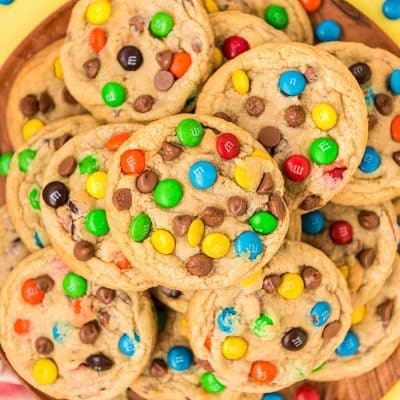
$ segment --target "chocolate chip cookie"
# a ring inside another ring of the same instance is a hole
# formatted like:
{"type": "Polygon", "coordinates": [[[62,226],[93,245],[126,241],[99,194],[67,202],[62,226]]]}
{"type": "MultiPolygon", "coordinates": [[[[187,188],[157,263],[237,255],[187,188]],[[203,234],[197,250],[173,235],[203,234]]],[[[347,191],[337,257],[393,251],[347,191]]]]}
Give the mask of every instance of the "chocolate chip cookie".
{"type": "Polygon", "coordinates": [[[321,207],[346,186],[357,169],[364,154],[368,131],[367,126],[367,112],[363,95],[356,80],[343,64],[327,53],[304,44],[283,43],[279,44],[265,44],[247,52],[224,64],[209,80],[199,96],[196,113],[216,115],[230,120],[252,133],[273,156],[284,174],[289,207],[293,211],[304,213],[321,207]]]}
{"type": "Polygon", "coordinates": [[[167,288],[163,286],[159,286],[152,289],[151,292],[154,297],[163,304],[164,304],[174,311],[184,314],[186,314],[189,303],[194,293],[193,291],[182,291],[174,289],[167,288]]]}

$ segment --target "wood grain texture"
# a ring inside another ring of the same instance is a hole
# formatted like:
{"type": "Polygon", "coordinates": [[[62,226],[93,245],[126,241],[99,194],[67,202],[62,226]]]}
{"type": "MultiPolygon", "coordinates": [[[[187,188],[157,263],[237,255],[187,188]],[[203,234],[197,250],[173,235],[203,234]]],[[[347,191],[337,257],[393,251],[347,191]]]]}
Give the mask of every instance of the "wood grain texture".
{"type": "MultiPolygon", "coordinates": [[[[13,53],[0,70],[0,126],[0,152],[10,151],[10,145],[5,124],[5,112],[10,88],[18,72],[29,59],[37,52],[49,44],[65,35],[72,7],[76,0],[71,1],[51,15],[30,34],[13,53]]],[[[321,400],[379,400],[400,378],[400,348],[385,364],[375,370],[358,378],[333,383],[321,384],[312,384],[318,387],[321,393],[321,400]]],[[[323,0],[323,4],[320,10],[310,16],[314,25],[324,19],[330,18],[339,21],[344,31],[343,39],[349,41],[360,41],[372,47],[382,47],[400,56],[400,50],[389,37],[370,20],[344,1],[338,0],[323,0]]],[[[296,386],[285,391],[285,398],[289,400],[294,399],[296,388],[300,385],[296,386]]],[[[0,178],[0,204],[4,204],[4,179],[0,178]]],[[[44,395],[42,399],[49,399],[44,395]]]]}

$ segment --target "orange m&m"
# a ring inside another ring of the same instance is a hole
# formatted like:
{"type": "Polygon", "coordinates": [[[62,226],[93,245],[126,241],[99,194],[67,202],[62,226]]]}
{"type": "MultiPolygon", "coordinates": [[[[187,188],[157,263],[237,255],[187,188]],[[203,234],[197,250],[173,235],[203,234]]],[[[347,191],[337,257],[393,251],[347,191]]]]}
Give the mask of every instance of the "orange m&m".
{"type": "Polygon", "coordinates": [[[208,335],[205,340],[204,345],[209,352],[211,349],[211,333],[209,334],[208,335]]]}
{"type": "Polygon", "coordinates": [[[131,265],[128,259],[121,253],[116,256],[114,261],[118,268],[122,270],[130,269],[131,267],[131,265]]]}
{"type": "Polygon", "coordinates": [[[106,43],[107,39],[106,34],[104,30],[100,28],[94,28],[90,33],[89,41],[90,47],[91,45],[92,50],[98,53],[103,49],[106,43]]]}
{"type": "Polygon", "coordinates": [[[21,319],[17,319],[14,323],[14,332],[20,335],[28,333],[30,329],[30,325],[31,325],[29,320],[21,319]]]}
{"type": "Polygon", "coordinates": [[[169,69],[172,74],[177,78],[181,78],[187,71],[191,65],[192,63],[191,55],[185,52],[178,52],[173,55],[173,56],[171,64],[169,69]]]}
{"type": "Polygon", "coordinates": [[[392,120],[391,127],[391,136],[394,141],[399,142],[400,142],[400,114],[399,114],[392,120]]]}
{"type": "Polygon", "coordinates": [[[310,13],[317,11],[321,6],[322,0],[301,0],[301,2],[305,10],[310,13]]]}
{"type": "Polygon", "coordinates": [[[41,303],[45,295],[45,293],[39,289],[39,288],[36,283],[35,279],[29,279],[24,282],[24,283],[21,289],[21,294],[24,300],[28,303],[34,305],[41,303]]]}
{"type": "Polygon", "coordinates": [[[121,145],[124,142],[131,136],[128,132],[124,132],[122,133],[117,133],[112,135],[108,140],[106,144],[106,148],[111,151],[116,151],[121,145]]]}
{"type": "Polygon", "coordinates": [[[145,165],[145,158],[144,154],[141,150],[135,149],[130,150],[126,150],[121,156],[120,161],[120,165],[123,172],[128,175],[133,174],[137,174],[141,173],[144,169],[145,165]]]}
{"type": "Polygon", "coordinates": [[[266,361],[254,361],[251,367],[250,374],[250,378],[256,383],[263,384],[267,384],[273,381],[277,374],[276,366],[266,361]]]}

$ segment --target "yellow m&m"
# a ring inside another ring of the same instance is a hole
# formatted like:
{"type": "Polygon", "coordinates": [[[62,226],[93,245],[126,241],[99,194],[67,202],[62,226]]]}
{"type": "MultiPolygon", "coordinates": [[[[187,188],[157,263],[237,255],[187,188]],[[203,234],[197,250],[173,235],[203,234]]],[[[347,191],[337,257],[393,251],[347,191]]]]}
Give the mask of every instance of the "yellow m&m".
{"type": "Polygon", "coordinates": [[[162,254],[167,255],[172,254],[175,249],[175,239],[173,235],[168,231],[163,229],[159,229],[159,230],[154,231],[151,237],[151,242],[156,251],[157,251],[162,254]]]}
{"type": "Polygon", "coordinates": [[[225,235],[221,233],[212,233],[207,235],[203,241],[202,246],[202,250],[204,254],[210,257],[215,259],[224,257],[228,253],[230,249],[231,244],[229,238],[225,235]]]}
{"type": "Polygon", "coordinates": [[[108,0],[100,0],[92,3],[87,7],[86,12],[86,20],[90,23],[96,25],[104,24],[110,17],[112,12],[111,6],[108,0]]]}
{"type": "Polygon", "coordinates": [[[204,3],[204,5],[208,13],[216,12],[219,11],[219,7],[215,0],[205,0],[204,3]]]}
{"type": "Polygon", "coordinates": [[[352,325],[355,325],[359,323],[364,319],[365,315],[365,305],[361,305],[354,309],[351,316],[352,325]]]}
{"type": "Polygon", "coordinates": [[[86,189],[90,196],[94,198],[99,199],[104,198],[105,194],[107,175],[105,172],[101,171],[97,171],[97,172],[92,173],[89,177],[86,182],[86,189]]]}
{"type": "Polygon", "coordinates": [[[229,336],[223,341],[221,348],[222,353],[225,358],[229,360],[236,360],[240,359],[247,353],[248,345],[247,341],[242,338],[238,336],[229,336]]]}
{"type": "Polygon", "coordinates": [[[63,80],[64,78],[63,70],[62,67],[61,62],[59,57],[58,57],[54,60],[53,67],[54,74],[59,80],[63,80]]]}
{"type": "Polygon", "coordinates": [[[338,117],[336,111],[330,104],[324,103],[320,103],[315,106],[312,111],[312,118],[316,126],[323,131],[327,131],[331,129],[336,126],[338,117]]]}
{"type": "Polygon", "coordinates": [[[249,90],[250,82],[249,84],[249,79],[245,71],[239,69],[239,70],[234,71],[232,74],[231,81],[232,79],[232,84],[236,92],[240,94],[246,94],[249,90]]]}
{"type": "Polygon", "coordinates": [[[240,287],[246,287],[251,285],[257,281],[262,278],[263,274],[262,272],[263,272],[261,268],[260,270],[259,270],[253,274],[241,281],[240,285],[242,286],[240,287]]]}
{"type": "Polygon", "coordinates": [[[222,64],[223,62],[223,57],[222,53],[220,49],[216,47],[214,50],[214,69],[218,69],[222,64]]]}
{"type": "Polygon", "coordinates": [[[38,359],[34,364],[32,371],[33,376],[37,383],[43,385],[48,385],[53,384],[57,380],[58,374],[58,369],[56,364],[52,360],[48,359],[38,359]]]}
{"type": "Polygon", "coordinates": [[[39,119],[34,118],[34,119],[27,120],[23,126],[22,132],[24,140],[28,140],[29,139],[33,136],[38,133],[39,130],[43,128],[45,124],[39,119]]]}
{"type": "Polygon", "coordinates": [[[273,159],[272,158],[268,152],[260,150],[255,150],[251,155],[251,157],[259,157],[269,161],[273,159]]]}
{"type": "Polygon", "coordinates": [[[234,178],[237,184],[241,187],[246,190],[250,190],[252,188],[253,184],[252,175],[250,170],[244,167],[238,166],[237,166],[234,171],[234,178]]]}
{"type": "Polygon", "coordinates": [[[347,281],[348,278],[349,276],[349,271],[350,269],[348,265],[343,265],[337,268],[339,269],[339,270],[347,281]]]}
{"type": "Polygon", "coordinates": [[[281,283],[277,290],[280,295],[286,299],[292,300],[296,299],[301,296],[304,290],[304,284],[303,280],[299,274],[293,273],[287,273],[283,275],[281,283]]]}
{"type": "Polygon", "coordinates": [[[195,247],[199,245],[203,237],[205,228],[203,221],[200,219],[196,219],[190,224],[187,235],[187,239],[190,246],[195,247]]]}

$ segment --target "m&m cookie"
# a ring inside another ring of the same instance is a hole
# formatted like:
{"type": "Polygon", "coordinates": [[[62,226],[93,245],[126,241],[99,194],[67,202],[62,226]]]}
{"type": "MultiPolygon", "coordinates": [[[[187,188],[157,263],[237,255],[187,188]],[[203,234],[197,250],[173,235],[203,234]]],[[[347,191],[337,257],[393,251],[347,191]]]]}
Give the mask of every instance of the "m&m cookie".
{"type": "Polygon", "coordinates": [[[362,205],[377,204],[394,198],[400,195],[400,59],[387,51],[380,49],[370,48],[360,43],[354,43],[335,42],[321,45],[318,47],[329,52],[345,64],[356,79],[364,93],[365,101],[368,111],[368,126],[369,130],[367,146],[364,150],[362,159],[352,179],[347,187],[332,200],[337,204],[362,205]]]}
{"type": "Polygon", "coordinates": [[[275,43],[260,46],[245,53],[226,63],[211,77],[204,87],[199,97],[196,111],[200,114],[216,115],[232,121],[252,133],[277,162],[285,178],[285,184],[290,209],[303,213],[323,206],[337,193],[344,188],[358,167],[364,154],[367,137],[367,115],[363,94],[354,78],[344,65],[325,52],[303,44],[295,43],[275,43]]]}
{"type": "Polygon", "coordinates": [[[63,41],[59,40],[34,55],[19,72],[12,85],[7,105],[6,116],[6,124],[9,138],[14,149],[16,149],[40,131],[45,125],[54,120],[84,113],[84,108],[78,104],[65,86],[63,71],[60,61],[60,51],[63,41]]]}
{"type": "Polygon", "coordinates": [[[302,231],[301,240],[310,244],[326,253],[337,266],[346,279],[352,296],[353,306],[359,306],[365,304],[380,292],[385,282],[391,273],[399,237],[395,214],[392,204],[389,202],[381,205],[360,207],[342,206],[331,203],[321,209],[302,216],[302,231]]]}
{"type": "Polygon", "coordinates": [[[258,16],[265,20],[270,26],[287,34],[291,40],[313,44],[313,31],[310,20],[304,8],[298,0],[249,0],[245,1],[239,0],[203,0],[206,8],[209,13],[213,13],[218,11],[231,10],[239,10],[246,13],[250,13],[258,16]]]}
{"type": "Polygon", "coordinates": [[[205,116],[183,114],[160,120],[144,127],[123,144],[116,153],[109,168],[106,199],[107,213],[112,234],[127,257],[142,273],[163,286],[180,290],[189,290],[226,287],[234,284],[267,262],[276,252],[282,243],[288,227],[288,211],[283,196],[283,178],[273,159],[249,133],[222,119],[205,116]]]}
{"type": "Polygon", "coordinates": [[[122,387],[127,387],[144,369],[149,360],[155,343],[156,331],[155,317],[151,302],[147,294],[130,291],[113,290],[106,287],[97,285],[74,273],[58,257],[52,247],[37,252],[23,260],[10,275],[3,287],[0,302],[0,338],[2,347],[8,359],[18,374],[33,387],[54,398],[67,398],[72,400],[87,399],[109,399],[119,394],[122,387]]]}
{"type": "Polygon", "coordinates": [[[186,107],[192,109],[199,88],[212,72],[214,52],[214,38],[207,14],[200,0],[153,0],[146,2],[138,0],[80,0],[74,7],[61,57],[66,83],[72,94],[97,118],[111,122],[149,121],[178,113],[186,107]]]}
{"type": "Polygon", "coordinates": [[[49,159],[60,147],[77,134],[92,129],[99,124],[90,116],[84,115],[53,121],[43,128],[16,151],[11,163],[6,182],[6,192],[7,206],[13,223],[20,237],[31,252],[49,245],[49,240],[42,219],[40,201],[44,175],[49,159]]]}
{"type": "MultiPolygon", "coordinates": [[[[42,189],[39,197],[42,217],[50,242],[73,271],[96,282],[111,288],[129,290],[145,290],[152,285],[123,254],[119,246],[110,234],[109,219],[105,207],[105,192],[108,179],[108,170],[114,153],[125,140],[141,126],[133,124],[116,124],[102,126],[72,138],[52,156],[48,163],[42,183],[42,189]]],[[[121,204],[130,200],[122,193],[119,199],[121,204]]]]}
{"type": "Polygon", "coordinates": [[[188,310],[188,336],[195,355],[208,362],[219,382],[233,389],[254,393],[274,392],[306,378],[316,369],[327,360],[343,340],[350,327],[351,309],[350,296],[345,281],[334,265],[322,252],[304,243],[287,241],[260,274],[252,290],[240,288],[199,291],[194,294],[188,310]]]}

